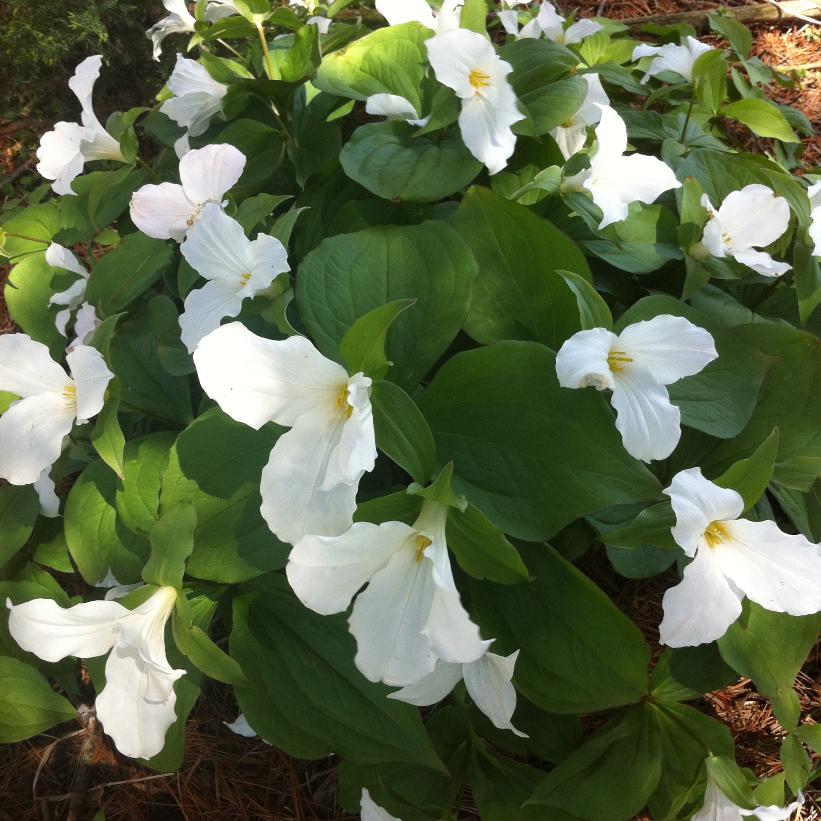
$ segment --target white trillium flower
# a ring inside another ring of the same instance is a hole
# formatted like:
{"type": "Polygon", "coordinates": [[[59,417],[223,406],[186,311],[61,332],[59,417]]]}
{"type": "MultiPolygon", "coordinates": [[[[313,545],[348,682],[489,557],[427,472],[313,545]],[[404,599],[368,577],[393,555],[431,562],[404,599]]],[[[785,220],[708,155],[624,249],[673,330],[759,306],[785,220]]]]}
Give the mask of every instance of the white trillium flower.
{"type": "Polygon", "coordinates": [[[665,386],[697,373],[718,356],[711,334],[682,317],[659,315],[650,320],[633,323],[617,335],[603,328],[580,331],[564,342],[556,357],[556,370],[560,386],[567,388],[582,388],[593,385],[597,390],[612,390],[611,403],[617,414],[616,424],[626,450],[633,456],[646,462],[667,457],[673,452],[680,438],[680,409],[671,403],[665,386]]]}
{"type": "Polygon", "coordinates": [[[676,519],[672,534],[675,541],[693,561],[684,569],[683,580],[665,593],[663,600],[664,617],[660,627],[660,642],[671,647],[693,646],[719,639],[741,613],[744,595],[765,609],[797,616],[821,612],[821,550],[803,536],[784,533],[770,520],[756,522],[738,518],[744,510],[743,498],[734,490],[720,487],[703,477],[698,467],[678,472],[665,492],[669,496],[676,519]]]}
{"type": "Polygon", "coordinates": [[[177,33],[194,33],[195,18],[190,14],[185,0],[163,0],[163,6],[170,13],[146,31],[146,36],[153,41],[153,60],[160,61],[162,41],[168,36],[177,33]]]}
{"type": "Polygon", "coordinates": [[[361,821],[403,821],[392,815],[373,801],[368,790],[364,787],[362,791],[360,805],[360,817],[361,821]]]}
{"type": "Polygon", "coordinates": [[[530,0],[501,0],[502,11],[496,12],[502,26],[507,33],[513,36],[518,36],[519,32],[519,15],[518,6],[529,5],[530,0]]]}
{"type": "Polygon", "coordinates": [[[59,458],[64,437],[70,433],[75,422],[82,425],[101,411],[106,388],[113,375],[108,369],[102,356],[96,349],[85,346],[77,346],[66,357],[71,376],[52,359],[46,346],[20,333],[0,336],[0,389],[21,396],[0,417],[0,477],[15,485],[33,484],[59,458]]]}
{"type": "Polygon", "coordinates": [[[583,80],[587,83],[588,89],[584,100],[581,106],[569,120],[550,132],[565,159],[568,159],[584,147],[587,139],[587,130],[589,126],[599,123],[601,119],[603,108],[609,106],[609,101],[597,73],[581,74],[583,80]]]}
{"type": "Polygon", "coordinates": [[[232,418],[257,430],[270,421],[292,429],[278,438],[261,478],[262,514],[274,534],[284,542],[296,543],[306,534],[338,535],[350,527],[356,506],[356,496],[361,475],[373,469],[377,455],[370,395],[371,379],[359,373],[350,377],[343,367],[321,355],[306,337],[295,336],[279,341],[261,338],[237,322],[222,326],[205,337],[194,352],[194,361],[203,390],[232,418]]]}
{"type": "Polygon", "coordinates": [[[85,659],[109,654],[105,667],[106,685],[96,698],[96,713],[103,727],[121,753],[134,758],[151,758],[163,749],[166,732],[175,719],[175,683],[186,671],[172,669],[166,658],[164,630],[178,593],[173,587],[160,587],[142,604],[131,611],[116,601],[94,601],[63,608],[51,599],[37,599],[14,606],[7,598],[9,613],[9,632],[21,648],[48,662],[56,662],[71,655],[85,659]]]}
{"type": "Polygon", "coordinates": [[[666,72],[674,72],[688,81],[692,81],[694,63],[703,54],[714,49],[710,46],[688,35],[680,46],[672,43],[661,46],[652,46],[648,44],[639,44],[633,51],[632,58],[634,62],[644,57],[653,56],[654,58],[650,63],[642,80],[643,84],[648,82],[650,77],[666,72]]]}
{"type": "Polygon", "coordinates": [[[390,26],[411,22],[417,22],[434,31],[441,33],[459,28],[462,8],[465,0],[444,0],[439,11],[434,11],[425,0],[376,0],[376,9],[387,21],[390,26]]]}
{"type": "Polygon", "coordinates": [[[209,281],[204,287],[191,291],[185,299],[184,310],[179,319],[182,340],[191,354],[201,339],[219,327],[222,318],[238,316],[245,298],[250,298],[269,287],[278,274],[288,271],[287,252],[281,242],[272,236],[260,233],[254,241],[249,240],[238,222],[224,213],[217,203],[205,204],[199,219],[190,230],[180,248],[182,255],[199,274],[209,281]]]}
{"type": "Polygon", "coordinates": [[[390,694],[388,698],[399,700],[418,706],[427,706],[440,702],[460,680],[464,680],[467,691],[476,705],[498,729],[511,731],[522,738],[528,736],[513,726],[512,717],[516,707],[516,693],[512,680],[515,664],[519,654],[518,650],[506,657],[487,652],[474,662],[463,664],[457,664],[439,661],[432,672],[419,681],[390,694]]]}
{"type": "Polygon", "coordinates": [[[594,34],[603,29],[602,25],[594,20],[582,19],[575,22],[565,28],[566,18],[558,13],[552,3],[542,1],[538,14],[522,28],[520,32],[511,31],[505,26],[509,33],[514,34],[520,39],[527,38],[538,38],[543,35],[548,39],[560,45],[571,45],[580,43],[585,38],[594,34]]]}
{"type": "Polygon", "coordinates": [[[511,125],[525,118],[517,107],[517,98],[507,78],[512,71],[512,66],[499,58],[493,45],[483,36],[474,32],[460,29],[436,35],[426,41],[429,60],[438,81],[452,89],[463,102],[458,120],[464,144],[475,158],[485,164],[491,175],[503,170],[515,148],[516,138],[511,129],[511,125]]]}
{"type": "Polygon", "coordinates": [[[68,249],[52,241],[45,253],[45,261],[51,267],[69,271],[78,275],[78,279],[66,290],[52,295],[49,300],[49,305],[67,306],[56,314],[55,323],[58,332],[63,336],[67,336],[67,325],[73,314],[77,312],[84,303],[85,294],[89,273],[72,252],[68,249]]]}
{"type": "Polygon", "coordinates": [[[67,346],[66,351],[69,352],[81,345],[88,345],[94,333],[101,323],[101,321],[97,316],[94,306],[84,301],[77,311],[74,322],[73,333],[74,337],[67,346]]]}
{"type": "Polygon", "coordinates": [[[425,126],[429,121],[431,116],[420,119],[418,113],[412,104],[403,96],[386,93],[378,93],[368,97],[366,101],[366,113],[377,116],[384,116],[389,120],[403,120],[413,126],[425,126]]]}
{"type": "Polygon", "coordinates": [[[167,83],[168,88],[174,96],[161,104],[160,111],[186,130],[186,134],[175,143],[175,150],[179,158],[190,151],[189,138],[199,136],[205,132],[212,117],[222,112],[223,99],[228,90],[228,86],[214,80],[202,64],[178,54],[175,67],[167,83]]]}
{"type": "Polygon", "coordinates": [[[330,537],[307,535],[292,550],[285,570],[291,587],[305,606],[324,615],[345,611],[356,596],[348,625],[357,643],[356,665],[366,678],[396,686],[411,684],[433,672],[438,660],[460,664],[474,662],[482,656],[491,642],[483,641],[461,602],[452,574],[445,534],[448,507],[426,500],[413,527],[393,520],[382,524],[356,523],[340,536],[330,537]],[[366,589],[355,596],[366,583],[366,589]]]}
{"type": "Polygon", "coordinates": [[[756,249],[769,245],[783,235],[789,226],[790,209],[786,199],[776,195],[769,187],[758,184],[751,184],[731,193],[724,199],[717,211],[713,207],[707,195],[702,195],[701,204],[709,213],[709,219],[704,228],[702,243],[709,253],[720,258],[728,256],[764,276],[774,277],[782,275],[792,268],[789,264],[776,261],[768,254],[756,249]]]}
{"type": "Polygon", "coordinates": [[[42,136],[37,152],[38,161],[37,170],[45,178],[51,181],[54,192],[61,195],[74,195],[70,184],[83,170],[85,162],[96,160],[109,160],[125,162],[119,143],[105,129],[98,119],[92,107],[92,96],[94,84],[99,76],[102,60],[99,54],[87,58],[78,65],[68,85],[81,104],[81,124],[64,122],[58,122],[53,129],[42,136]]]}
{"type": "Polygon", "coordinates": [[[705,791],[704,802],[701,809],[692,817],[691,821],[743,821],[744,817],[754,816],[760,821],[785,821],[791,817],[794,812],[801,808],[804,802],[803,794],[799,794],[796,801],[784,808],[775,806],[759,807],[755,809],[743,809],[734,804],[720,789],[712,779],[708,778],[705,791]]]}
{"type": "Polygon", "coordinates": [[[814,244],[814,248],[813,252],[815,256],[821,256],[821,180],[810,187],[808,191],[811,211],[809,233],[810,238],[814,244]]]}
{"type": "Polygon", "coordinates": [[[207,203],[216,203],[220,205],[226,192],[234,186],[242,175],[246,160],[244,154],[230,144],[217,144],[190,151],[180,161],[179,169],[181,184],[166,183],[145,185],[135,192],[130,203],[130,216],[137,228],[150,237],[162,239],[172,238],[179,242],[183,241],[187,232],[195,223],[207,203]]]}
{"type": "Polygon", "coordinates": [[[589,191],[595,204],[602,210],[603,218],[599,226],[600,230],[613,223],[626,219],[629,204],[633,202],[652,203],[665,191],[681,187],[672,170],[662,161],[654,157],[637,153],[626,156],[627,144],[627,133],[624,121],[611,107],[601,106],[601,120],[595,132],[598,144],[589,169],[565,181],[563,188],[589,191]]]}

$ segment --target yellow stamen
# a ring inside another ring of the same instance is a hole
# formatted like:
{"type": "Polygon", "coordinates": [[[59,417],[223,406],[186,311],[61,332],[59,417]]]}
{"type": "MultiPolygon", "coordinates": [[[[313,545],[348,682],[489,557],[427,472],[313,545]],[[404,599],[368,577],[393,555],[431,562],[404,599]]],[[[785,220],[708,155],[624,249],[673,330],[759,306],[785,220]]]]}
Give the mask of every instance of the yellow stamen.
{"type": "Polygon", "coordinates": [[[250,279],[252,275],[250,272],[244,272],[240,278],[240,288],[244,288],[250,279]]]}
{"type": "Polygon", "coordinates": [[[709,524],[704,533],[704,537],[709,547],[714,548],[730,539],[729,533],[725,525],[722,522],[714,521],[709,524]]]}
{"type": "Polygon", "coordinates": [[[76,387],[73,385],[65,385],[62,392],[62,397],[71,403],[76,403],[76,387]]]}
{"type": "Polygon", "coordinates": [[[348,387],[346,384],[337,396],[336,407],[338,410],[343,412],[346,418],[350,418],[354,409],[350,404],[348,398],[348,387]]]}
{"type": "Polygon", "coordinates": [[[730,234],[726,232],[722,232],[722,240],[724,244],[728,246],[732,244],[732,239],[730,234]]]}
{"type": "Polygon", "coordinates": [[[570,118],[561,123],[561,127],[564,128],[569,128],[573,126],[573,120],[574,119],[570,118]]]}
{"type": "Polygon", "coordinates": [[[479,69],[473,68],[469,74],[469,82],[473,89],[478,92],[491,85],[490,76],[479,69]]]}
{"type": "Polygon", "coordinates": [[[424,552],[427,547],[432,544],[432,540],[421,534],[416,535],[416,551],[415,558],[417,563],[421,562],[424,557],[424,552]]]}
{"type": "Polygon", "coordinates": [[[625,352],[613,350],[608,353],[607,360],[608,366],[612,373],[618,373],[624,370],[623,365],[634,361],[633,358],[627,356],[625,352]]]}

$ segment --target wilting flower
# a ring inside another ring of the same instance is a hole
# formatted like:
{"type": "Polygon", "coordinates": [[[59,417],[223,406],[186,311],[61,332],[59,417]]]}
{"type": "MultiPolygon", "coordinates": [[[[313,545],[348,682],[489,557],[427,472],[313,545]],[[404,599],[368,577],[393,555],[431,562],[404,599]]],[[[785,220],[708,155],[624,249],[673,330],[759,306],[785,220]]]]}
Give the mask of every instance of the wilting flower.
{"type": "Polygon", "coordinates": [[[179,158],[190,150],[188,138],[198,136],[205,132],[212,117],[222,112],[223,100],[229,86],[215,81],[201,64],[178,54],[175,67],[167,83],[168,88],[174,96],[161,104],[160,111],[186,130],[186,134],[175,142],[175,150],[179,158]]]}
{"type": "Polygon", "coordinates": [[[375,803],[371,797],[369,791],[365,788],[362,789],[360,808],[360,817],[361,821],[401,821],[401,819],[391,815],[383,808],[375,803]]]}
{"type": "Polygon", "coordinates": [[[744,510],[743,498],[734,490],[720,487],[703,477],[698,467],[678,472],[665,492],[669,496],[676,519],[672,534],[675,541],[693,561],[684,569],[683,580],[665,593],[663,600],[664,617],[660,627],[660,642],[672,647],[691,646],[710,642],[721,637],[741,613],[744,595],[765,609],[797,616],[812,614],[821,610],[821,551],[803,536],[784,534],[772,520],[754,521],[738,518],[744,510]]]}
{"type": "Polygon", "coordinates": [[[217,204],[211,203],[204,206],[201,217],[189,231],[180,249],[185,259],[208,283],[200,289],[192,290],[185,299],[184,310],[179,319],[182,340],[189,352],[193,352],[200,340],[219,326],[223,318],[236,316],[240,312],[244,299],[251,298],[269,286],[277,275],[289,270],[286,250],[280,241],[269,235],[260,233],[253,242],[246,237],[241,225],[223,212],[217,204]]]}
{"type": "Polygon", "coordinates": [[[627,219],[629,204],[636,201],[648,204],[654,202],[662,192],[681,186],[671,169],[661,160],[647,155],[637,154],[625,155],[627,148],[627,135],[625,123],[613,108],[601,106],[601,122],[596,129],[597,145],[595,153],[591,158],[591,168],[564,181],[563,190],[586,190],[591,193],[594,203],[602,210],[603,218],[599,226],[600,230],[612,223],[627,219]]]}
{"type": "Polygon", "coordinates": [[[0,477],[15,485],[33,484],[59,458],[64,437],[70,433],[75,421],[82,425],[102,410],[106,388],[113,375],[108,369],[102,356],[96,349],[80,345],[66,356],[71,376],[51,357],[47,347],[24,334],[0,335],[0,389],[21,396],[0,417],[0,477]]]}
{"type": "Polygon", "coordinates": [[[704,802],[701,809],[692,817],[692,821],[742,821],[742,817],[754,816],[760,821],[786,821],[796,810],[800,809],[804,802],[804,795],[799,793],[796,801],[783,808],[775,806],[759,807],[752,809],[744,809],[737,806],[723,793],[712,779],[708,778],[705,790],[704,802]]]}
{"type": "Polygon", "coordinates": [[[162,239],[172,238],[181,243],[187,232],[195,223],[207,203],[221,204],[226,192],[236,184],[243,172],[246,160],[244,154],[230,144],[214,144],[188,152],[180,161],[179,168],[181,184],[166,183],[144,185],[133,195],[130,205],[131,219],[141,231],[151,237],[162,239]]]}
{"type": "Polygon", "coordinates": [[[671,403],[665,386],[697,373],[718,356],[711,334],[682,317],[660,314],[650,320],[633,323],[617,335],[603,328],[580,331],[564,342],[556,357],[556,370],[560,386],[567,388],[594,386],[597,390],[611,389],[611,403],[617,413],[616,426],[621,434],[625,449],[633,456],[647,462],[668,457],[680,439],[680,409],[671,403]]]}
{"type": "Polygon", "coordinates": [[[411,684],[434,671],[437,660],[461,664],[478,660],[490,643],[481,640],[478,629],[463,607],[452,573],[445,535],[448,507],[437,502],[425,501],[413,527],[393,520],[382,524],[356,523],[340,536],[330,537],[307,535],[292,550],[285,570],[292,589],[305,606],[324,615],[345,611],[363,584],[368,587],[356,597],[349,620],[350,630],[357,642],[356,665],[366,678],[397,686],[411,684]]]}
{"type": "Polygon", "coordinates": [[[428,28],[440,33],[456,29],[460,26],[461,10],[465,0],[444,0],[439,11],[434,11],[425,0],[376,0],[375,6],[377,10],[387,21],[390,26],[411,22],[418,22],[428,28]]]}
{"type": "MultiPolygon", "coordinates": [[[[92,306],[84,302],[85,294],[89,273],[72,252],[59,244],[52,242],[45,253],[45,260],[49,266],[77,274],[79,278],[66,290],[52,295],[49,300],[49,305],[67,306],[56,314],[55,326],[61,335],[68,336],[67,325],[73,314],[77,314],[77,321],[80,322],[80,310],[86,309],[82,319],[80,331],[85,335],[88,331],[89,321],[92,315],[96,320],[96,315],[92,306]]],[[[72,345],[83,344],[85,340],[75,341],[72,345]]]]}
{"type": "Polygon", "coordinates": [[[433,671],[419,681],[390,694],[389,698],[400,700],[418,706],[428,706],[441,701],[463,678],[467,690],[476,705],[498,729],[509,730],[522,737],[528,737],[512,725],[512,717],[516,707],[516,691],[512,684],[512,678],[519,650],[506,657],[487,652],[474,662],[463,664],[458,664],[439,661],[433,671]]]}
{"type": "Polygon", "coordinates": [[[811,222],[809,230],[810,237],[814,244],[814,255],[821,256],[821,181],[809,187],[808,194],[810,200],[811,216],[811,222]]]}
{"type": "Polygon", "coordinates": [[[557,144],[565,159],[568,159],[584,147],[587,139],[587,126],[595,125],[601,120],[603,108],[609,105],[609,100],[602,86],[598,74],[590,73],[581,75],[588,87],[584,101],[578,110],[563,124],[550,132],[557,144]]]}
{"type": "Polygon", "coordinates": [[[231,417],[258,430],[269,421],[292,428],[278,438],[261,478],[262,514],[274,534],[285,542],[296,543],[306,534],[338,535],[351,526],[359,481],[364,473],[373,469],[376,457],[375,436],[369,392],[372,381],[360,372],[350,377],[343,367],[321,355],[307,338],[296,335],[281,341],[263,339],[236,322],[221,326],[203,339],[193,355],[202,389],[231,417]]]}
{"type": "Polygon", "coordinates": [[[100,54],[86,58],[78,65],[68,85],[81,104],[81,124],[58,121],[53,130],[43,135],[37,153],[38,161],[37,170],[43,177],[52,181],[52,189],[59,195],[74,195],[70,184],[83,170],[85,162],[95,160],[111,160],[125,162],[119,144],[105,129],[93,111],[92,102],[93,87],[99,75],[102,62],[100,54]]]}
{"type": "Polygon", "coordinates": [[[517,98],[507,78],[513,67],[499,58],[493,46],[486,38],[475,32],[459,29],[434,36],[426,41],[429,59],[438,81],[452,89],[462,101],[459,124],[464,144],[475,158],[486,165],[491,175],[503,169],[515,148],[516,138],[511,129],[513,124],[524,118],[517,105],[517,98]]]}
{"type": "Polygon", "coordinates": [[[163,0],[163,5],[169,14],[160,20],[146,31],[146,36],[153,41],[153,59],[159,61],[161,54],[161,43],[167,36],[177,33],[193,33],[195,29],[195,19],[190,13],[185,0],[163,0]]]}
{"type": "Polygon", "coordinates": [[[515,20],[516,29],[508,28],[507,23],[514,22],[512,17],[508,16],[506,20],[502,18],[502,23],[506,30],[520,39],[527,38],[538,38],[543,35],[548,39],[561,45],[571,45],[580,43],[583,39],[600,31],[603,27],[600,23],[587,19],[578,20],[565,28],[566,18],[558,13],[551,2],[542,2],[537,15],[518,32],[518,20],[515,20]]]}
{"type": "Polygon", "coordinates": [[[665,72],[674,72],[688,81],[692,81],[693,69],[694,64],[699,57],[714,48],[688,35],[683,44],[679,45],[671,43],[661,46],[653,46],[646,44],[641,44],[635,47],[632,56],[634,62],[644,57],[653,56],[654,58],[650,63],[641,83],[647,83],[651,76],[656,76],[665,72]]]}
{"type": "Polygon", "coordinates": [[[756,249],[768,245],[781,237],[788,228],[790,217],[790,209],[786,199],[775,195],[769,187],[758,184],[750,184],[726,197],[716,212],[707,195],[702,195],[701,204],[709,213],[710,217],[704,228],[702,244],[709,253],[716,257],[731,256],[738,262],[765,276],[778,277],[792,268],[789,264],[776,261],[768,254],[756,249]]]}
{"type": "Polygon", "coordinates": [[[366,113],[371,115],[384,116],[389,120],[403,120],[413,126],[424,126],[429,122],[430,117],[420,119],[418,113],[412,104],[404,97],[397,95],[385,93],[378,93],[368,97],[366,101],[366,113]]]}
{"type": "Polygon", "coordinates": [[[119,751],[128,757],[151,758],[163,749],[166,732],[175,719],[175,701],[174,684],[186,671],[172,669],[166,658],[164,630],[178,593],[173,587],[160,587],[142,604],[131,611],[116,601],[92,601],[64,609],[51,599],[35,599],[15,606],[8,598],[9,632],[21,648],[48,662],[56,662],[71,655],[85,659],[109,654],[105,668],[106,683],[96,700],[97,717],[119,751]]]}

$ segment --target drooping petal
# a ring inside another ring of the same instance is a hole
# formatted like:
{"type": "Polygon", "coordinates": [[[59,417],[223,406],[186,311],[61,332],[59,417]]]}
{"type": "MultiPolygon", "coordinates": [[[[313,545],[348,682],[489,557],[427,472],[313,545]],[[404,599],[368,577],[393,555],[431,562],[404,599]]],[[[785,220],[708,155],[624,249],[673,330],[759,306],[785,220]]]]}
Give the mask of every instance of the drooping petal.
{"type": "Polygon", "coordinates": [[[616,427],[621,434],[624,447],[632,456],[646,462],[665,458],[673,452],[680,438],[680,409],[670,402],[666,387],[658,384],[650,374],[639,368],[629,368],[618,374],[611,398],[611,403],[617,412],[616,427]]]}
{"type": "Polygon", "coordinates": [[[686,80],[691,81],[694,63],[697,58],[707,51],[712,50],[710,46],[702,43],[694,38],[688,36],[684,44],[678,45],[670,43],[660,47],[654,47],[643,44],[635,48],[631,59],[635,61],[645,56],[654,55],[642,82],[646,82],[650,76],[655,76],[667,71],[676,73],[686,80]]]}
{"type": "Polygon", "coordinates": [[[202,339],[219,327],[223,317],[236,317],[241,311],[244,293],[233,284],[219,279],[207,282],[202,288],[192,290],[186,297],[183,311],[179,318],[182,342],[186,347],[189,353],[193,353],[202,339]]]}
{"type": "Polygon", "coordinates": [[[455,589],[443,588],[436,585],[431,603],[429,615],[422,632],[429,642],[431,650],[436,657],[448,662],[466,664],[481,658],[493,640],[482,640],[477,625],[473,622],[462,604],[459,592],[455,589]]]}
{"type": "Polygon", "coordinates": [[[759,184],[751,184],[737,191],[731,192],[723,201],[718,210],[718,216],[723,232],[730,237],[724,241],[731,249],[742,250],[754,247],[765,247],[781,237],[788,227],[790,216],[790,208],[785,198],[777,196],[769,187],[759,184]]]}
{"type": "Polygon", "coordinates": [[[46,346],[21,333],[0,335],[0,391],[10,392],[22,397],[28,397],[46,393],[60,394],[70,381],[64,369],[52,359],[46,346]]]}
{"type": "Polygon", "coordinates": [[[575,389],[593,385],[598,390],[613,389],[615,385],[613,374],[608,364],[608,356],[618,341],[618,336],[603,328],[595,328],[578,332],[564,342],[556,357],[556,370],[559,383],[562,387],[575,389]]]}
{"type": "Polygon", "coordinates": [[[515,149],[516,137],[510,126],[524,118],[518,109],[516,96],[505,79],[501,81],[505,84],[494,101],[478,95],[464,101],[458,120],[464,144],[475,158],[487,167],[489,174],[493,175],[505,168],[515,149]]]}
{"type": "MultiPolygon", "coordinates": [[[[391,815],[383,808],[375,803],[371,797],[367,789],[363,787],[360,806],[361,811],[360,816],[361,821],[402,821],[391,815]]],[[[404,0],[394,0],[397,2],[404,2],[404,0]]]]}
{"type": "Polygon", "coordinates": [[[584,39],[602,30],[603,26],[594,20],[582,19],[571,24],[564,32],[563,41],[564,45],[570,45],[580,43],[584,39]]]}
{"type": "Polygon", "coordinates": [[[81,303],[84,297],[87,283],[85,279],[78,279],[64,291],[54,293],[49,299],[49,305],[64,305],[69,307],[69,314],[81,303]]]}
{"type": "Polygon", "coordinates": [[[159,239],[167,239],[172,238],[179,242],[183,240],[188,229],[193,226],[197,216],[196,206],[187,197],[181,185],[164,182],[158,185],[150,184],[142,186],[133,196],[130,205],[130,216],[136,227],[148,236],[159,239]]]}
{"type": "Polygon", "coordinates": [[[74,178],[82,173],[85,160],[80,148],[85,131],[78,123],[58,122],[51,131],[42,136],[36,154],[39,161],[36,167],[38,172],[46,179],[51,180],[53,191],[60,195],[74,195],[71,185],[74,178]]]}
{"type": "Polygon", "coordinates": [[[705,790],[704,801],[701,809],[692,817],[691,821],[741,821],[741,813],[739,807],[723,794],[713,780],[708,778],[705,790]]]}
{"type": "Polygon", "coordinates": [[[506,33],[515,37],[519,34],[519,12],[514,9],[509,9],[497,12],[497,15],[502,26],[506,33]]]}
{"type": "Polygon", "coordinates": [[[743,519],[721,522],[721,527],[726,535],[726,540],[715,546],[716,559],[723,573],[754,602],[769,610],[797,616],[812,614],[821,611],[821,551],[801,535],[784,534],[772,520],[755,522],[743,519]]]}
{"type": "Polygon", "coordinates": [[[251,275],[244,286],[250,295],[254,295],[270,286],[276,276],[290,270],[287,251],[283,244],[276,238],[267,234],[260,234],[249,244],[249,254],[251,265],[249,270],[251,275]]]}
{"type": "Polygon", "coordinates": [[[320,408],[326,410],[329,416],[338,413],[337,401],[347,393],[348,375],[343,367],[321,355],[307,338],[296,335],[281,341],[268,340],[256,335],[236,321],[220,327],[203,339],[193,357],[200,382],[206,393],[219,404],[223,411],[236,420],[258,429],[268,421],[291,427],[302,416],[320,408]]]}
{"type": "Polygon", "coordinates": [[[366,113],[378,116],[384,116],[391,120],[397,119],[406,120],[418,120],[419,114],[408,100],[401,96],[387,93],[378,93],[368,97],[366,101],[366,113]]]}
{"type": "Polygon", "coordinates": [[[118,603],[109,601],[92,601],[64,608],[51,599],[36,599],[14,606],[8,598],[5,603],[9,610],[9,632],[21,648],[48,662],[57,662],[66,657],[93,658],[104,654],[112,648],[116,640],[118,620],[128,614],[128,610],[118,603]]]}
{"type": "Polygon", "coordinates": [[[760,821],[787,821],[795,812],[803,807],[805,799],[803,793],[799,792],[795,800],[786,807],[780,807],[771,805],[758,807],[752,810],[744,809],[740,809],[740,814],[746,817],[753,816],[760,821]]]}
{"type": "Polygon", "coordinates": [[[587,139],[587,125],[582,122],[575,122],[565,126],[560,126],[552,130],[551,134],[556,142],[563,157],[567,160],[584,147],[587,139]]]}
{"type": "Polygon", "coordinates": [[[76,389],[76,411],[78,424],[82,424],[98,414],[103,407],[105,391],[109,382],[115,375],[109,370],[101,353],[90,346],[78,345],[68,353],[66,358],[76,389]]]}
{"type": "Polygon", "coordinates": [[[55,518],[59,516],[59,506],[60,502],[55,490],[55,484],[50,475],[49,470],[44,470],[38,478],[33,484],[34,489],[37,494],[40,505],[40,514],[49,518],[55,518]]]}
{"type": "Polygon", "coordinates": [[[665,592],[662,603],[664,616],[659,628],[660,642],[670,647],[695,646],[713,641],[721,637],[741,613],[743,595],[724,575],[714,550],[704,546],[699,548],[692,562],[685,568],[682,581],[665,592]]]}
{"type": "Polygon", "coordinates": [[[418,681],[389,694],[388,698],[402,701],[417,706],[427,706],[435,704],[445,698],[462,678],[462,665],[458,663],[451,663],[438,661],[433,671],[418,681]]]}
{"type": "Polygon", "coordinates": [[[787,263],[774,260],[771,255],[765,252],[752,249],[738,250],[733,249],[730,254],[740,263],[750,268],[763,276],[774,277],[781,276],[793,268],[787,263]]]}
{"type": "Polygon", "coordinates": [[[293,590],[305,606],[324,615],[345,611],[356,593],[400,550],[415,537],[415,530],[400,522],[386,522],[378,526],[370,523],[356,523],[342,535],[334,537],[306,536],[295,545],[290,554],[286,568],[286,575],[293,590]]]}
{"type": "Polygon", "coordinates": [[[436,18],[431,8],[425,0],[376,0],[376,9],[387,21],[390,26],[411,22],[419,22],[428,28],[435,30],[437,27],[436,18]]]}
{"type": "Polygon", "coordinates": [[[189,199],[198,205],[213,202],[221,203],[226,192],[236,184],[243,172],[246,161],[245,155],[231,144],[212,144],[199,149],[189,151],[180,161],[179,170],[182,186],[189,199]]]}
{"type": "Polygon", "coordinates": [[[724,521],[736,519],[744,510],[743,498],[734,490],[720,487],[704,477],[698,467],[681,471],[674,476],[669,486],[663,491],[670,499],[676,518],[676,524],[672,529],[673,538],[688,556],[693,556],[707,527],[714,521],[724,521]]]}
{"type": "Polygon", "coordinates": [[[463,665],[462,672],[467,690],[475,704],[491,721],[499,729],[510,730],[520,737],[528,737],[512,725],[512,717],[516,707],[516,692],[512,682],[515,664],[519,654],[518,650],[506,657],[488,652],[472,663],[463,665]]]}
{"type": "Polygon", "coordinates": [[[71,251],[58,243],[52,242],[47,249],[45,255],[45,260],[49,266],[71,271],[86,279],[90,276],[85,268],[71,251]]]}

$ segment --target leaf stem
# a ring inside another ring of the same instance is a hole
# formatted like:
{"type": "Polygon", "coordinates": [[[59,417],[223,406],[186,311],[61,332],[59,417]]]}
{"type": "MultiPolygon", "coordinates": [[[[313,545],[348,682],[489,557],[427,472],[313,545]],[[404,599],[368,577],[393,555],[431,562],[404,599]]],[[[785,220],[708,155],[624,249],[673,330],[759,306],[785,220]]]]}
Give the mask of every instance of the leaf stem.
{"type": "Polygon", "coordinates": [[[255,15],[254,21],[259,37],[262,49],[266,72],[268,79],[275,80],[275,72],[271,55],[269,49],[261,19],[255,15]]]}

